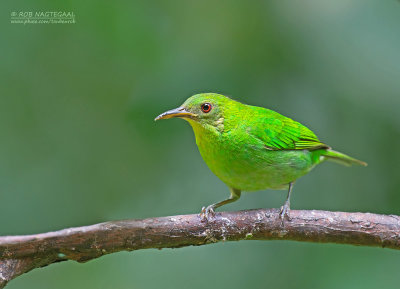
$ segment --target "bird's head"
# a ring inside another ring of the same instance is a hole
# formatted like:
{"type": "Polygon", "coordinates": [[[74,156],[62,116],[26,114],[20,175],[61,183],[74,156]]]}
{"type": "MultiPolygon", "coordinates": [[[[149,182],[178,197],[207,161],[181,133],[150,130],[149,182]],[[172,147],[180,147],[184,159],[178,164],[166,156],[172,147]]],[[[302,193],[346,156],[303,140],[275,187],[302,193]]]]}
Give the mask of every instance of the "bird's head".
{"type": "Polygon", "coordinates": [[[199,125],[203,127],[213,127],[221,130],[223,126],[225,110],[231,106],[235,101],[223,95],[212,93],[203,93],[194,95],[189,98],[179,107],[165,112],[156,117],[155,120],[174,118],[176,117],[185,119],[194,126],[195,125],[199,125]]]}

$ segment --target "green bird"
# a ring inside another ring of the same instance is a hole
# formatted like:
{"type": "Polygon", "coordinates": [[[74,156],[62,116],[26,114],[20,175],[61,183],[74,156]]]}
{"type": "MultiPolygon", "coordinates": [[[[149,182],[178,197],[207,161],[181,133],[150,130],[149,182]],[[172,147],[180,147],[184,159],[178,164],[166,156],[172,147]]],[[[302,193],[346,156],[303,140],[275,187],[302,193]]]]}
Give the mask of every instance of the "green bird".
{"type": "Polygon", "coordinates": [[[224,182],[230,188],[230,198],[203,208],[201,214],[206,219],[215,214],[214,209],[235,201],[239,199],[242,191],[255,191],[269,189],[288,189],[287,199],[282,207],[280,216],[282,220],[287,216],[290,220],[290,198],[293,185],[296,180],[307,173],[318,164],[326,160],[334,161],[349,166],[354,164],[366,166],[366,163],[336,151],[319,140],[315,134],[305,126],[274,111],[265,108],[243,104],[223,95],[212,93],[204,93],[191,96],[180,107],[165,112],[156,117],[155,120],[166,119],[178,117],[188,121],[193,129],[200,154],[212,172],[224,182]]]}

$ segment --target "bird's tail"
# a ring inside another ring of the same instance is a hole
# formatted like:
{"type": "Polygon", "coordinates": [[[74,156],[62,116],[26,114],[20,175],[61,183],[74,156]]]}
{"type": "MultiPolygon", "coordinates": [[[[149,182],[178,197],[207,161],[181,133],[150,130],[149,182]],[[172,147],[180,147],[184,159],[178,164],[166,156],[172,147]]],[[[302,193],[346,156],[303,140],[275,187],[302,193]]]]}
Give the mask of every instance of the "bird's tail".
{"type": "Polygon", "coordinates": [[[357,165],[367,166],[367,163],[351,157],[347,155],[330,149],[325,149],[327,150],[321,150],[320,155],[324,157],[328,160],[333,161],[346,166],[357,165]]]}

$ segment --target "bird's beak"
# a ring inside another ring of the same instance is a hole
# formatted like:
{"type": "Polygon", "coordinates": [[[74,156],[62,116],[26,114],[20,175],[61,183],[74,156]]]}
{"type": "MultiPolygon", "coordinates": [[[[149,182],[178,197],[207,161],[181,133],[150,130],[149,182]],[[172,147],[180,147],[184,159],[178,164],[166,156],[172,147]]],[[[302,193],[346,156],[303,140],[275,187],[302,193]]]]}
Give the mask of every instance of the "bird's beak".
{"type": "Polygon", "coordinates": [[[183,107],[179,107],[165,112],[161,114],[155,118],[155,121],[162,119],[167,119],[176,117],[187,118],[193,118],[197,116],[197,115],[192,113],[188,111],[184,108],[183,107]]]}

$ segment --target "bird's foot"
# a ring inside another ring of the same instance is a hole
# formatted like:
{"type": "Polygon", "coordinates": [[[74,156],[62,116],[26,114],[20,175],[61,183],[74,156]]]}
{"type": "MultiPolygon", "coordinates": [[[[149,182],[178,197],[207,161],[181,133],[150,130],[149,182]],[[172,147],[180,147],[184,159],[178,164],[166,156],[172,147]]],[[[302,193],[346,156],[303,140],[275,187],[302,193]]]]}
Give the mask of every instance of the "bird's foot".
{"type": "Polygon", "coordinates": [[[207,221],[207,222],[213,217],[215,217],[214,205],[210,205],[206,207],[202,207],[202,209],[199,215],[202,220],[203,221],[207,221]]]}
{"type": "Polygon", "coordinates": [[[280,217],[282,225],[283,225],[285,217],[290,221],[291,220],[290,215],[290,204],[289,202],[285,202],[283,206],[281,208],[280,213],[280,217]]]}

